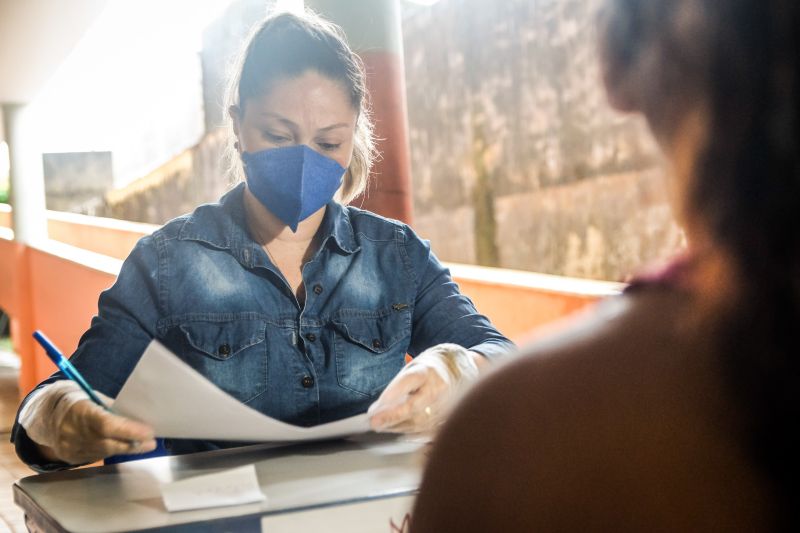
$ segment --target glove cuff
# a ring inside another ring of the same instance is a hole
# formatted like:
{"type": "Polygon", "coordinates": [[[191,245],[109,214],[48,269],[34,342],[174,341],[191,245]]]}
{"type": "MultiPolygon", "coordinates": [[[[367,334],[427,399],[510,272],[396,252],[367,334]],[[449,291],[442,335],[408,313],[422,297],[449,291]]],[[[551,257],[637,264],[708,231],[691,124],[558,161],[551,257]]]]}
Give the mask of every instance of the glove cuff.
{"type": "Polygon", "coordinates": [[[61,380],[43,387],[31,396],[20,411],[19,422],[31,439],[38,444],[51,447],[55,444],[60,426],[64,417],[70,408],[77,402],[88,398],[86,394],[75,382],[68,380],[61,380]]]}
{"type": "Polygon", "coordinates": [[[471,353],[465,348],[459,345],[448,343],[444,343],[432,347],[425,351],[420,357],[432,360],[436,363],[435,367],[440,374],[447,374],[442,376],[450,384],[456,384],[473,381],[478,378],[479,371],[471,353]]]}

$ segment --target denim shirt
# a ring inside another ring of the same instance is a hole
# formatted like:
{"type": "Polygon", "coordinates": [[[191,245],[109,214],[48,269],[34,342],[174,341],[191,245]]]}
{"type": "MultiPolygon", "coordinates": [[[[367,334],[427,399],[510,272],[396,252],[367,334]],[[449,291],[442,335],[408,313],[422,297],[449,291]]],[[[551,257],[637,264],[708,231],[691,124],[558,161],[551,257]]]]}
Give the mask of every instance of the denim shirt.
{"type": "MultiPolygon", "coordinates": [[[[321,230],[324,237],[316,254],[301,270],[307,297],[302,307],[284,278],[246,228],[243,204],[244,183],[239,185],[217,203],[200,206],[193,213],[176,219],[140,241],[123,264],[117,281],[99,297],[99,310],[70,360],[95,388],[115,398],[152,338],[156,339],[225,392],[258,411],[291,424],[311,426],[364,412],[404,365],[406,353],[413,357],[438,343],[455,343],[492,358],[509,351],[512,346],[462,293],[430,249],[407,225],[334,202],[328,203],[321,230]]],[[[173,454],[233,445],[196,441],[169,442],[173,454]]],[[[14,439],[23,460],[27,439],[16,426],[14,439]]],[[[58,372],[42,384],[64,377],[58,372]]]]}

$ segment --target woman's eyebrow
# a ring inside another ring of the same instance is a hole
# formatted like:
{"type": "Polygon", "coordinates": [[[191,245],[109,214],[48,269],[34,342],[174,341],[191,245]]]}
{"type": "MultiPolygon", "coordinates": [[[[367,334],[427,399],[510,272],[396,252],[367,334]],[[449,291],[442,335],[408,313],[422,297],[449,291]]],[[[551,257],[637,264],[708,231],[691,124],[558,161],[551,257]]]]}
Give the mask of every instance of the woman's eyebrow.
{"type": "Polygon", "coordinates": [[[263,111],[261,114],[262,117],[274,118],[287,125],[291,127],[297,127],[297,124],[285,117],[277,113],[270,111],[263,111]]]}
{"type": "MultiPolygon", "coordinates": [[[[291,120],[275,112],[271,111],[262,111],[261,116],[270,118],[274,118],[278,120],[288,126],[296,128],[299,126],[291,120]]],[[[327,132],[336,129],[341,128],[345,128],[349,127],[349,124],[342,122],[323,127],[319,129],[318,132],[327,132]]]]}
{"type": "Polygon", "coordinates": [[[349,125],[345,123],[337,123],[332,125],[321,128],[317,131],[322,132],[326,132],[335,129],[341,128],[345,128],[349,127],[349,125]]]}

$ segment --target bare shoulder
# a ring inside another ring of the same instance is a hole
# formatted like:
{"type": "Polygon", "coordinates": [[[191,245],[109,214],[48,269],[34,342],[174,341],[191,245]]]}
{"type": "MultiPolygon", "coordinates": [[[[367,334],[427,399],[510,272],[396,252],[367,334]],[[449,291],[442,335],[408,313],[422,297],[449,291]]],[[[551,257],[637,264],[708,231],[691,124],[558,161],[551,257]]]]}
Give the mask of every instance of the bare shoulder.
{"type": "Polygon", "coordinates": [[[626,402],[636,396],[643,400],[670,389],[668,395],[673,397],[677,392],[674,387],[686,389],[696,380],[706,380],[713,374],[715,362],[712,355],[711,339],[704,336],[704,328],[691,320],[691,303],[686,295],[673,291],[657,290],[608,299],[556,332],[522,348],[518,356],[497,368],[477,389],[476,395],[500,394],[512,396],[515,403],[529,403],[535,407],[547,405],[546,412],[586,402],[586,409],[608,409],[612,400],[626,402]],[[595,398],[603,398],[603,402],[597,403],[595,398]]]}
{"type": "Polygon", "coordinates": [[[442,432],[433,451],[415,514],[416,531],[521,531],[541,529],[584,530],[651,529],[660,522],[676,530],[695,528],[723,529],[735,520],[738,528],[751,525],[750,516],[720,511],[740,506],[751,509],[756,483],[741,450],[731,436],[731,424],[724,415],[730,410],[718,376],[718,365],[703,330],[685,319],[692,305],[684,295],[667,291],[647,291],[610,300],[569,328],[523,349],[521,356],[494,371],[466,397],[442,432]]]}

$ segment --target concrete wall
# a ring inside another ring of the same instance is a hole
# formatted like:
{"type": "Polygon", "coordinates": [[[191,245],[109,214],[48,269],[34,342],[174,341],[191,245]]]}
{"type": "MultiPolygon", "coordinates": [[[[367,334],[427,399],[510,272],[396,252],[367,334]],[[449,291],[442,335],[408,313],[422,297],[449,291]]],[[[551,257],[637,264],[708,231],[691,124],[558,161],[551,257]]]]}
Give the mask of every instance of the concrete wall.
{"type": "Polygon", "coordinates": [[[191,211],[198,205],[216,200],[229,188],[230,184],[221,167],[221,159],[226,137],[223,130],[219,129],[213,133],[206,135],[200,143],[184,152],[166,164],[125,188],[109,192],[106,196],[104,208],[97,213],[101,216],[145,223],[162,224],[175,217],[191,211]]]}
{"type": "Polygon", "coordinates": [[[205,133],[198,143],[136,181],[107,195],[104,208],[97,215],[147,223],[162,224],[175,217],[193,210],[197,205],[217,200],[231,185],[222,165],[222,156],[226,142],[224,94],[233,63],[244,41],[256,24],[260,23],[274,6],[275,0],[236,0],[203,32],[203,45],[200,57],[202,69],[203,114],[205,133]]]}
{"type": "Polygon", "coordinates": [[[640,119],[618,115],[608,108],[599,80],[594,31],[595,0],[511,0],[488,2],[481,0],[443,0],[432,7],[407,9],[404,31],[416,226],[421,234],[431,239],[439,255],[447,260],[602,279],[622,280],[641,263],[668,255],[681,245],[682,237],[669,212],[657,150],[640,119]]]}
{"type": "Polygon", "coordinates": [[[275,0],[238,0],[231,3],[222,16],[211,24],[203,33],[203,42],[201,55],[205,119],[205,127],[207,132],[213,131],[224,124],[226,119],[226,111],[224,107],[224,95],[232,65],[237,56],[244,41],[256,25],[262,21],[270,10],[274,8],[275,0]]]}
{"type": "Polygon", "coordinates": [[[43,153],[43,167],[47,209],[87,214],[93,215],[101,204],[104,194],[112,188],[113,180],[112,153],[107,152],[43,153]]]}

